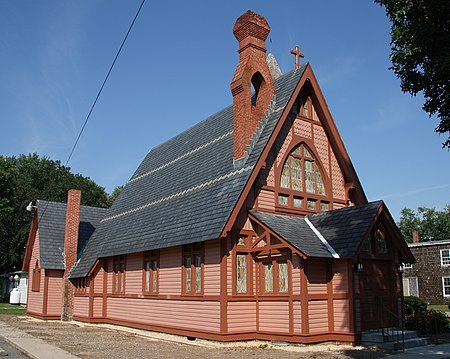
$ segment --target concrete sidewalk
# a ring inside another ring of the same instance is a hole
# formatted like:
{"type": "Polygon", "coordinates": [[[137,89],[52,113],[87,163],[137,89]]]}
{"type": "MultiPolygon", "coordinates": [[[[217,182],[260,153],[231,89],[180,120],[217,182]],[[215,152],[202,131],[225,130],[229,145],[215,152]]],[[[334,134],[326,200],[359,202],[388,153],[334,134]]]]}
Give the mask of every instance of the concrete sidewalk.
{"type": "Polygon", "coordinates": [[[29,334],[11,327],[0,321],[0,336],[4,338],[9,343],[17,348],[33,359],[76,359],[77,357],[59,348],[29,334]]]}
{"type": "Polygon", "coordinates": [[[395,359],[412,359],[416,358],[421,359],[429,359],[446,358],[450,358],[450,344],[441,344],[437,345],[431,344],[433,345],[429,345],[423,346],[406,349],[405,353],[397,354],[391,356],[395,359]]]}

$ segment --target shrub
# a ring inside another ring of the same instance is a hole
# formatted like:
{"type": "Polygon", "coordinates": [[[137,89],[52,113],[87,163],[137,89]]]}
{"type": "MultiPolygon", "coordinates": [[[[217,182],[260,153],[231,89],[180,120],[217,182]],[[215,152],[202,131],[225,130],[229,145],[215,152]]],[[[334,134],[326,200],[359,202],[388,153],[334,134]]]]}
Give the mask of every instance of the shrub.
{"type": "Polygon", "coordinates": [[[427,310],[422,312],[415,312],[412,316],[407,317],[406,324],[407,329],[415,329],[422,335],[439,334],[449,332],[449,320],[443,311],[427,310]]]}
{"type": "Polygon", "coordinates": [[[0,303],[8,303],[9,301],[8,295],[6,294],[0,294],[0,303]]]}
{"type": "Polygon", "coordinates": [[[418,297],[412,296],[405,296],[404,298],[405,316],[410,316],[416,313],[421,313],[426,311],[427,309],[427,302],[422,299],[418,297]]]}

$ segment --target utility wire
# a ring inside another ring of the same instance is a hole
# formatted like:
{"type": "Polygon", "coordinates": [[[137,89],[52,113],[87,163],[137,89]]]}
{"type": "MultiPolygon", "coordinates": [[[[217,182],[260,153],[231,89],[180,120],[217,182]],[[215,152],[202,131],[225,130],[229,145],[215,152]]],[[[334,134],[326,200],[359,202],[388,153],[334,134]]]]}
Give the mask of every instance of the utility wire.
{"type": "Polygon", "coordinates": [[[96,105],[98,99],[106,83],[115,64],[117,59],[120,54],[123,47],[128,37],[129,33],[130,33],[139,14],[146,0],[142,0],[142,1],[132,22],[120,46],[106,76],[96,97],[92,105],[83,125],[76,140],[74,145],[65,164],[66,167],[70,160],[76,147],[85,128],[96,105]]]}
{"type": "MultiPolygon", "coordinates": [[[[74,144],[68,157],[65,163],[66,168],[74,152],[81,137],[86,126],[95,107],[98,100],[109,77],[119,56],[126,41],[144,4],[146,0],[142,0],[142,1],[124,38],[118,50],[112,63],[102,84],[92,105],[88,114],[87,115],[83,125],[74,144]]],[[[48,202],[42,212],[42,213],[38,219],[38,222],[40,222],[45,214],[48,206],[48,202]]]]}

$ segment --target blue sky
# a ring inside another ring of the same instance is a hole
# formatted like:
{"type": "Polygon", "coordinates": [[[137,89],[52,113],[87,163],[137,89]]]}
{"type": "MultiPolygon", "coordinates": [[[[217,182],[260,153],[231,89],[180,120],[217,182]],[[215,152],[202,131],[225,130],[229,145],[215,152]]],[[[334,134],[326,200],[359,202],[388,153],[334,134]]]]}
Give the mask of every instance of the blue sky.
{"type": "MultiPolygon", "coordinates": [[[[450,152],[440,149],[444,138],[433,133],[438,119],[430,119],[421,108],[423,99],[402,93],[396,76],[389,69],[389,23],[382,8],[370,1],[220,1],[157,1],[147,0],[69,164],[73,172],[88,176],[110,192],[127,181],[149,150],[231,103],[230,83],[238,60],[237,43],[231,31],[237,18],[249,8],[265,16],[271,27],[272,49],[283,72],[293,69],[294,58],[288,51],[298,44],[313,68],[345,145],[369,200],[383,199],[396,220],[402,207],[416,208],[422,206],[441,208],[450,202],[450,152]]],[[[0,133],[0,154],[9,156],[32,152],[65,162],[106,73],[139,5],[141,0],[39,1],[5,1],[0,1],[0,116],[2,125],[0,133]]]]}

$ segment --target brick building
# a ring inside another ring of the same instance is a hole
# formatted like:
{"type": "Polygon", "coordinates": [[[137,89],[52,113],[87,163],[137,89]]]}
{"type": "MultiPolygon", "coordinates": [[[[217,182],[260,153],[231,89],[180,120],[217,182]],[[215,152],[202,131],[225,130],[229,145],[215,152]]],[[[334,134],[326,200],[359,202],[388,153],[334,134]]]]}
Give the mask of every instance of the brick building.
{"type": "Polygon", "coordinates": [[[415,242],[408,244],[408,245],[416,260],[415,263],[405,265],[405,269],[403,279],[404,295],[418,296],[431,304],[446,304],[450,303],[450,239],[445,241],[419,242],[418,236],[415,236],[415,242]]]}

